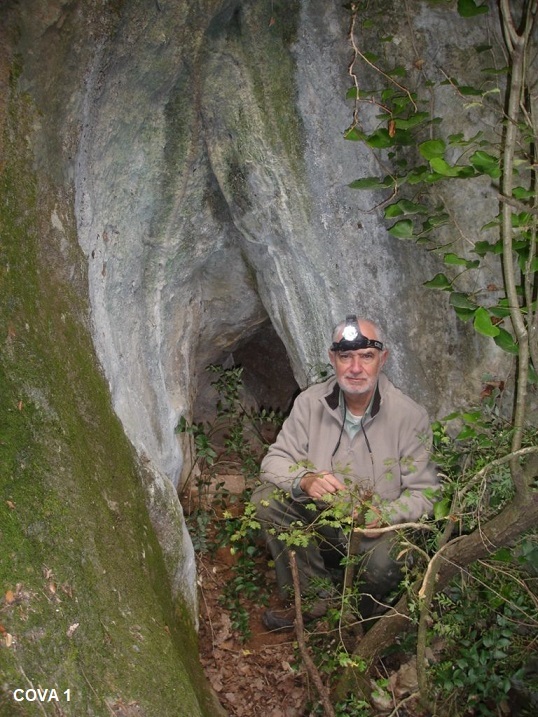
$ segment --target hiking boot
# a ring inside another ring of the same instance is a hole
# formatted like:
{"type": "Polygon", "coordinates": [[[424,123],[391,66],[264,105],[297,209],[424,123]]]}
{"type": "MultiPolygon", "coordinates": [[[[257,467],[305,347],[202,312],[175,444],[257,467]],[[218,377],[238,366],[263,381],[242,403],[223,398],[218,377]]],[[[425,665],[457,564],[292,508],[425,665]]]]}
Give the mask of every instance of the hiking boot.
{"type": "Polygon", "coordinates": [[[290,631],[294,629],[296,612],[294,607],[289,607],[289,608],[270,610],[266,610],[263,614],[261,619],[264,626],[268,631],[274,631],[278,630],[283,631],[290,631]]]}
{"type": "MultiPolygon", "coordinates": [[[[296,612],[294,606],[281,609],[271,610],[266,610],[262,616],[262,622],[266,629],[270,631],[280,630],[281,631],[289,631],[293,630],[295,626],[296,612]]],[[[320,598],[314,601],[303,614],[303,618],[304,622],[310,622],[324,616],[328,608],[328,600],[325,598],[320,598]]]]}

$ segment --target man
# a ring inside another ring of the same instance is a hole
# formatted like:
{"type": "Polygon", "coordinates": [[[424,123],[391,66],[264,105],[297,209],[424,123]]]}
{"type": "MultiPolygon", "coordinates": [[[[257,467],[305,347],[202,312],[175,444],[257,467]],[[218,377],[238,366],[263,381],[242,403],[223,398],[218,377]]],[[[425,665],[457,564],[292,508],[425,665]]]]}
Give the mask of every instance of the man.
{"type": "MultiPolygon", "coordinates": [[[[364,597],[359,607],[362,617],[371,615],[379,601],[399,584],[402,566],[391,555],[394,533],[377,533],[376,528],[415,520],[431,512],[433,498],[438,485],[436,470],[430,461],[431,431],[426,411],[394,386],[382,371],[388,355],[377,324],[351,315],[335,327],[329,357],[335,375],[324,383],[313,385],[299,395],[275,442],[261,464],[261,484],[252,495],[275,565],[277,580],[282,597],[289,599],[294,586],[283,533],[299,524],[316,527],[307,546],[293,546],[303,596],[313,588],[317,598],[306,610],[305,619],[325,614],[331,585],[338,574],[338,559],[335,566],[334,555],[346,556],[350,541],[342,531],[318,519],[334,498],[349,500],[351,515],[362,515],[369,535],[360,539],[359,551],[362,556],[360,583],[364,597]]],[[[294,623],[293,609],[265,612],[264,623],[270,629],[291,629],[294,623]]]]}

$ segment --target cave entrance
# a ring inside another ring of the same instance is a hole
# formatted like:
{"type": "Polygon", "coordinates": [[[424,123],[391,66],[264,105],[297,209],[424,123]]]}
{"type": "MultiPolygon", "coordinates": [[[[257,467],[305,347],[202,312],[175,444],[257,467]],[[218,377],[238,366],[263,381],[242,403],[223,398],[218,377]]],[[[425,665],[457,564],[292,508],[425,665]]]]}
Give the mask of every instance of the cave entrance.
{"type": "MultiPolygon", "coordinates": [[[[188,515],[202,507],[201,501],[212,501],[223,489],[231,494],[240,494],[245,489],[247,476],[255,478],[266,447],[274,441],[280,427],[282,415],[287,415],[299,387],[294,377],[285,347],[268,319],[249,335],[211,362],[211,366],[221,366],[225,370],[241,367],[240,412],[217,415],[219,395],[213,383],[224,376],[224,372],[203,371],[199,381],[198,392],[193,414],[193,424],[204,427],[202,455],[200,451],[200,434],[184,446],[186,480],[182,481],[180,495],[184,511],[188,515]],[[263,410],[280,414],[276,419],[263,420],[259,413],[263,410]],[[207,460],[208,447],[213,453],[213,459],[207,460]]],[[[194,535],[190,529],[195,545],[196,527],[194,535]]]]}
{"type": "MultiPolygon", "coordinates": [[[[231,349],[215,359],[212,364],[221,365],[226,369],[234,367],[242,367],[243,396],[242,401],[250,410],[274,410],[287,413],[299,388],[294,376],[285,347],[268,319],[245,339],[231,349]]],[[[201,378],[194,413],[194,422],[210,422],[214,420],[216,412],[217,393],[212,385],[215,376],[207,371],[201,378]]]]}

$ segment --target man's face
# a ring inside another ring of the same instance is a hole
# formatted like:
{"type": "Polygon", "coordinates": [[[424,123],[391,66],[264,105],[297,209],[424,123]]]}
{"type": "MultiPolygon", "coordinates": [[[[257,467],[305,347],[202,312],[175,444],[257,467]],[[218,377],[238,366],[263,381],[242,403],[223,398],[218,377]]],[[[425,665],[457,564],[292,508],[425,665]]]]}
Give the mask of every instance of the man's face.
{"type": "MultiPolygon", "coordinates": [[[[374,348],[368,348],[351,351],[329,351],[329,357],[335,371],[337,382],[344,393],[350,395],[364,396],[372,393],[376,386],[379,374],[386,360],[388,352],[374,348]]],[[[377,339],[375,328],[366,323],[361,323],[360,328],[363,335],[371,339],[377,339]]],[[[341,339],[340,335],[337,340],[341,339]]]]}

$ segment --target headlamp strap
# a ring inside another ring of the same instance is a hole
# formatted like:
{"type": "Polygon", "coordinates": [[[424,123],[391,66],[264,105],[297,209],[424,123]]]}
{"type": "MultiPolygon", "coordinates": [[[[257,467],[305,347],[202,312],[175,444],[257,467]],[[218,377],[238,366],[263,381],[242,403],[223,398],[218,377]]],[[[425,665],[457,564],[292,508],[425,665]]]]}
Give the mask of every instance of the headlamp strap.
{"type": "Polygon", "coordinates": [[[356,315],[347,315],[344,329],[340,341],[334,342],[331,347],[331,351],[349,351],[368,348],[375,348],[383,351],[383,344],[379,341],[365,337],[361,332],[356,315]]]}

